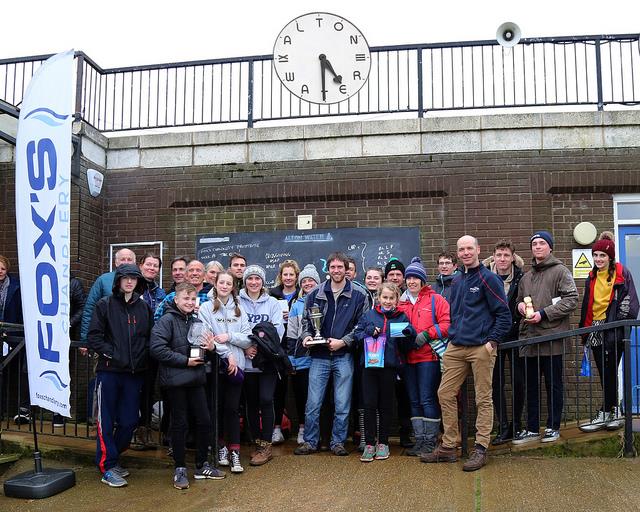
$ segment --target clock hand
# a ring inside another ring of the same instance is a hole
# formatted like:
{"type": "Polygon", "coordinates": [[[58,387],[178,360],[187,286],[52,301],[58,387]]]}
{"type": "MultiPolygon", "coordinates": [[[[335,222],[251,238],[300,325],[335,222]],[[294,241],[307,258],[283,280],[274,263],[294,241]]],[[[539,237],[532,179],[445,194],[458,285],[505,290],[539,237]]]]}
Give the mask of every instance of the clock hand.
{"type": "Polygon", "coordinates": [[[334,75],[333,81],[336,83],[342,83],[342,76],[337,74],[334,70],[329,60],[325,58],[325,60],[324,58],[326,68],[334,75]]]}
{"type": "Polygon", "coordinates": [[[321,68],[321,89],[322,97],[323,101],[326,101],[326,88],[325,79],[326,61],[326,57],[324,54],[320,54],[319,57],[321,68]]]}

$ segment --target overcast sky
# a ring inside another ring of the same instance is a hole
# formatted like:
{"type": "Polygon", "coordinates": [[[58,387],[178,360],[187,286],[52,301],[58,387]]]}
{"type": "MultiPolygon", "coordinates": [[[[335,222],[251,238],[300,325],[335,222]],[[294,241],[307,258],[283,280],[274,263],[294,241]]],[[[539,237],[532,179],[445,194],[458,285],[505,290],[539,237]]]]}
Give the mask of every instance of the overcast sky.
{"type": "Polygon", "coordinates": [[[84,51],[102,67],[110,67],[263,54],[271,54],[274,41],[281,28],[292,19],[307,12],[318,11],[332,12],[350,20],[366,35],[370,46],[398,44],[493,39],[497,28],[504,20],[519,23],[524,37],[625,33],[637,33],[640,29],[640,0],[509,0],[406,1],[372,0],[325,0],[318,2],[299,0],[263,0],[207,1],[182,0],[175,2],[136,0],[79,1],[73,0],[9,0],[1,6],[0,58],[55,53],[71,48],[84,51]]]}

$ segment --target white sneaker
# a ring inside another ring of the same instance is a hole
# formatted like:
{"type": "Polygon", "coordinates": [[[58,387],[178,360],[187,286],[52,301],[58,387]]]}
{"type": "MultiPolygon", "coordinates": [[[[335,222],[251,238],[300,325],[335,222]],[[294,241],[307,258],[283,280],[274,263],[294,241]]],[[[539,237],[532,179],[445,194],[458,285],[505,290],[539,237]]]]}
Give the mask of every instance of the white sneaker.
{"type": "Polygon", "coordinates": [[[242,466],[241,467],[239,451],[233,450],[230,453],[230,471],[233,473],[242,473],[244,470],[242,466]]]}
{"type": "Polygon", "coordinates": [[[606,427],[607,422],[611,420],[611,413],[605,413],[601,410],[599,410],[595,417],[589,422],[583,424],[579,426],[579,429],[584,432],[594,432],[602,429],[606,427]]]}
{"type": "Polygon", "coordinates": [[[281,426],[275,426],[274,429],[272,436],[272,445],[276,445],[284,443],[285,440],[281,430],[281,426]]]}
{"type": "Polygon", "coordinates": [[[218,456],[218,464],[221,466],[229,466],[230,462],[229,461],[229,452],[226,446],[223,446],[223,447],[219,449],[218,456]]]}
{"type": "Polygon", "coordinates": [[[560,437],[560,434],[558,430],[551,429],[547,428],[548,429],[545,429],[544,435],[540,441],[544,443],[557,441],[560,437]]]}
{"type": "Polygon", "coordinates": [[[304,443],[304,425],[300,425],[297,437],[297,443],[300,444],[304,443]]]}
{"type": "Polygon", "coordinates": [[[609,419],[606,424],[607,430],[615,430],[621,428],[624,424],[625,419],[619,407],[614,407],[612,411],[609,415],[609,419]]]}

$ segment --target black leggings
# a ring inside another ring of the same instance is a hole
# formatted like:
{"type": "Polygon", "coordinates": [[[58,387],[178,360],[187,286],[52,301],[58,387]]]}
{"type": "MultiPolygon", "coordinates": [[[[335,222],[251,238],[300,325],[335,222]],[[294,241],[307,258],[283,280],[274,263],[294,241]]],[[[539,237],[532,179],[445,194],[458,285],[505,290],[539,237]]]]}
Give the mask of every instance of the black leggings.
{"type": "Polygon", "coordinates": [[[274,424],[274,395],[278,378],[278,373],[252,372],[247,372],[245,375],[244,385],[246,404],[246,414],[252,436],[255,441],[259,439],[271,443],[272,439],[274,424]]]}
{"type": "Polygon", "coordinates": [[[305,411],[308,394],[309,373],[309,369],[304,369],[300,370],[296,370],[295,374],[292,375],[292,381],[296,407],[297,416],[299,425],[304,425],[305,421],[305,411]]]}
{"type": "Polygon", "coordinates": [[[188,421],[189,417],[195,418],[196,456],[196,466],[200,467],[207,459],[207,453],[211,428],[210,414],[207,405],[205,386],[196,386],[194,387],[172,387],[166,389],[171,409],[171,438],[175,467],[185,467],[185,446],[188,429],[188,421]]]}
{"type": "Polygon", "coordinates": [[[230,383],[225,374],[218,374],[219,395],[218,420],[219,430],[218,434],[221,447],[225,445],[224,440],[225,434],[228,442],[228,448],[231,450],[239,450],[240,444],[240,421],[239,410],[242,388],[242,383],[230,383]]]}
{"type": "Polygon", "coordinates": [[[381,444],[388,444],[389,433],[393,410],[393,400],[395,392],[396,368],[364,368],[362,371],[362,394],[364,410],[365,436],[365,441],[367,445],[374,445],[375,443],[377,421],[376,410],[379,414],[379,435],[378,442],[381,444]]]}
{"type": "Polygon", "coordinates": [[[275,425],[281,425],[282,423],[284,411],[286,407],[286,397],[288,389],[288,376],[284,376],[286,377],[277,380],[274,397],[274,412],[275,410],[274,421],[275,425]]]}
{"type": "Polygon", "coordinates": [[[603,345],[596,346],[592,347],[595,361],[597,367],[601,385],[603,389],[604,399],[604,412],[610,412],[614,407],[618,405],[617,395],[618,387],[618,366],[621,360],[624,349],[624,340],[612,341],[605,341],[603,345]]]}

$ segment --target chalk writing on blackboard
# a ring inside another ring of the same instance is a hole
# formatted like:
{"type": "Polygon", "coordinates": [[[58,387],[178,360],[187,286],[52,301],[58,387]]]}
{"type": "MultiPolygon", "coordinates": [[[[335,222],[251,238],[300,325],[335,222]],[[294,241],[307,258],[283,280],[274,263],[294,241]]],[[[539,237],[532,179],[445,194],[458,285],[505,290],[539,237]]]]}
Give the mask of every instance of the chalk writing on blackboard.
{"type": "Polygon", "coordinates": [[[205,263],[212,260],[218,260],[226,267],[229,262],[229,254],[236,252],[243,254],[249,264],[256,263],[264,267],[266,272],[266,286],[273,286],[281,262],[287,259],[295,259],[301,268],[310,263],[314,264],[323,279],[328,272],[327,256],[334,251],[341,251],[355,259],[358,272],[357,279],[363,282],[365,269],[372,266],[384,267],[391,257],[395,257],[407,264],[414,256],[419,255],[419,229],[415,227],[386,227],[384,228],[337,228],[329,230],[253,232],[240,233],[204,234],[196,238],[196,257],[205,263]]]}

